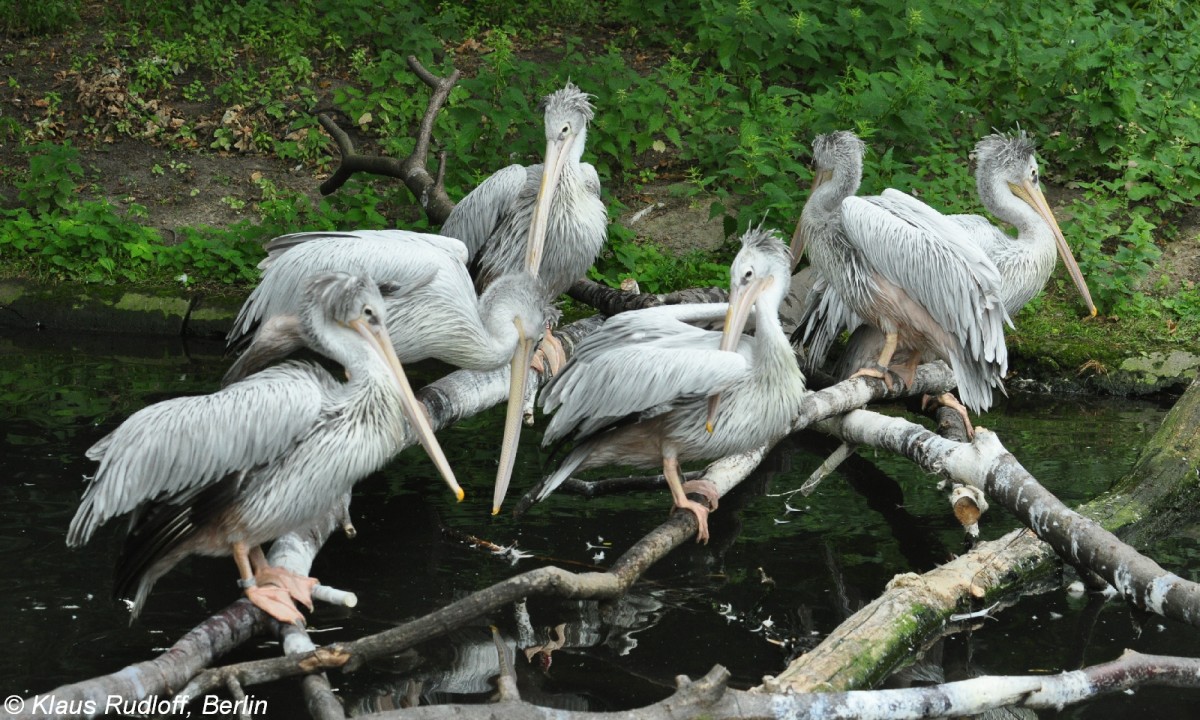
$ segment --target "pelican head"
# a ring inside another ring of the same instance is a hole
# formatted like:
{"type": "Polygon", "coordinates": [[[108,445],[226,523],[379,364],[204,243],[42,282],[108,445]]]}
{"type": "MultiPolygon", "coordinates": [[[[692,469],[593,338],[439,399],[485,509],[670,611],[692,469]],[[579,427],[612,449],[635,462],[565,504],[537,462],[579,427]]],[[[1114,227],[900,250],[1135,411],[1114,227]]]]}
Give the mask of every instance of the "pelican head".
{"type": "Polygon", "coordinates": [[[535,349],[545,330],[545,323],[543,310],[545,291],[540,279],[522,270],[502,277],[491,284],[480,299],[484,325],[492,330],[493,336],[502,338],[506,346],[511,343],[513,349],[510,364],[510,387],[498,470],[494,490],[492,514],[498,514],[511,479],[519,437],[530,363],[535,349]]]}
{"type": "Polygon", "coordinates": [[[1032,208],[1051,230],[1060,256],[1093,318],[1097,312],[1086,283],[1061,230],[1041,190],[1039,180],[1039,170],[1033,143],[1023,130],[1013,134],[996,133],[983,138],[976,144],[975,154],[977,165],[976,178],[981,194],[990,193],[995,197],[1005,188],[1014,196],[1032,208]]]}
{"type": "MultiPolygon", "coordinates": [[[[731,282],[728,307],[719,348],[724,351],[735,352],[751,312],[757,301],[776,312],[787,290],[791,266],[791,255],[779,234],[761,226],[747,231],[741,238],[743,246],[731,265],[731,282]]],[[[714,430],[720,394],[709,397],[706,428],[710,434],[714,430]]]]}
{"type": "Polygon", "coordinates": [[[368,277],[339,273],[319,274],[309,279],[301,312],[302,332],[314,349],[342,364],[351,378],[383,375],[392,382],[398,394],[402,413],[444,479],[461,502],[464,495],[435,436],[424,407],[416,398],[390,340],[384,320],[385,310],[380,288],[368,277]]]}
{"type": "Polygon", "coordinates": [[[569,81],[563,88],[544,97],[539,107],[544,111],[546,142],[546,148],[539,191],[535,202],[527,245],[526,268],[535,275],[539,272],[548,227],[549,210],[565,166],[569,163],[578,164],[582,156],[586,139],[587,126],[594,117],[594,110],[590,101],[591,96],[569,81]]]}
{"type": "MultiPolygon", "coordinates": [[[[855,192],[861,182],[863,159],[866,147],[864,142],[851,131],[838,131],[817,136],[813,141],[813,179],[806,208],[821,187],[835,180],[836,189],[823,193],[828,202],[838,202],[855,192]]],[[[802,256],[806,242],[802,232],[802,224],[798,224],[791,240],[791,257],[790,266],[793,270],[802,256]]],[[[817,204],[823,204],[819,198],[817,204]]]]}

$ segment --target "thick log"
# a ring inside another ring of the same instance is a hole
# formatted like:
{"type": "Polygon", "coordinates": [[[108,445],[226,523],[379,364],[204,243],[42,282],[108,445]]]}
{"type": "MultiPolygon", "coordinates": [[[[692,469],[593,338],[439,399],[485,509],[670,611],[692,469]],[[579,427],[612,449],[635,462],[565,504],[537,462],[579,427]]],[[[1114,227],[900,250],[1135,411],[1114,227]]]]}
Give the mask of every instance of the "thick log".
{"type": "Polygon", "coordinates": [[[1172,408],[1155,434],[1143,449],[1135,465],[1129,474],[1097,501],[1098,519],[1103,519],[1105,526],[1119,533],[1130,544],[1145,546],[1158,539],[1173,536],[1180,528],[1197,525],[1200,506],[1196,501],[1196,493],[1200,486],[1200,378],[1196,378],[1172,408]]]}
{"type": "Polygon", "coordinates": [[[503,702],[490,705],[456,705],[428,706],[361,716],[365,720],[521,719],[590,720],[690,720],[709,717],[715,720],[781,720],[785,718],[883,720],[912,720],[973,715],[1001,708],[1059,709],[1093,698],[1146,685],[1200,688],[1200,659],[1144,655],[1129,650],[1118,660],[1059,675],[1029,676],[986,676],[925,687],[872,691],[795,694],[758,694],[726,688],[729,673],[720,665],[695,682],[682,675],[677,678],[678,689],[672,696],[651,706],[620,712],[587,712],[545,708],[522,702],[503,702]]]}

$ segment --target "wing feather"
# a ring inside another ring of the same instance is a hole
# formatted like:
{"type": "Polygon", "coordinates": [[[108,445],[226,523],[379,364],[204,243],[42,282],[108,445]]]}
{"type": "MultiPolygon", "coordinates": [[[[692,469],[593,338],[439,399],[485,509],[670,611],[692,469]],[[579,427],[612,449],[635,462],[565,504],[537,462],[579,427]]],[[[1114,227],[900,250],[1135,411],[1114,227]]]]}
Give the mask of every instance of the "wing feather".
{"type": "Polygon", "coordinates": [[[895,190],[885,190],[882,196],[874,198],[849,197],[842,203],[842,217],[847,236],[876,271],[900,287],[927,310],[933,319],[952,336],[959,339],[968,358],[1006,363],[1002,325],[1007,319],[1000,296],[1001,278],[994,264],[958,225],[917,199],[895,190]]]}
{"type": "Polygon", "coordinates": [[[463,243],[455,239],[436,235],[397,230],[298,233],[283,236],[267,243],[269,257],[261,280],[241,309],[227,337],[227,346],[233,347],[243,343],[261,322],[274,316],[296,314],[299,310],[306,280],[312,274],[335,271],[369,275],[378,282],[390,281],[402,289],[427,285],[439,271],[465,273],[463,258],[466,253],[463,243]]]}
{"type": "Polygon", "coordinates": [[[86,452],[88,457],[101,463],[67,532],[69,545],[84,544],[99,526],[146,503],[189,492],[218,481],[233,472],[271,463],[286,453],[322,421],[323,398],[338,385],[328,373],[314,364],[294,362],[276,366],[208,395],[173,398],[141,409],[86,452]]]}
{"type": "Polygon", "coordinates": [[[682,399],[706,396],[723,390],[746,373],[749,364],[748,353],[719,351],[720,334],[691,326],[678,318],[724,315],[725,304],[709,304],[706,310],[681,306],[664,307],[620,314],[611,319],[598,331],[579,344],[571,361],[547,386],[542,397],[543,407],[554,415],[544,434],[544,443],[551,443],[573,430],[583,437],[629,414],[652,411],[656,414],[665,411],[682,399]]]}
{"type": "Polygon", "coordinates": [[[514,164],[501,169],[487,178],[459,202],[440,229],[442,234],[462,241],[468,249],[468,263],[472,260],[500,225],[506,215],[511,209],[527,180],[528,170],[523,165],[514,164]]]}

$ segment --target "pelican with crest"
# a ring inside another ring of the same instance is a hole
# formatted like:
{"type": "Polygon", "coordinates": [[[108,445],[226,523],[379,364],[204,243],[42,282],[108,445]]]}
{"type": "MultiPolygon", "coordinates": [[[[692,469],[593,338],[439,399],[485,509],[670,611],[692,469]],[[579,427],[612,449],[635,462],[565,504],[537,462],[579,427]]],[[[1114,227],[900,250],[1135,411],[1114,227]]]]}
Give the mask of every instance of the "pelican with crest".
{"type": "Polygon", "coordinates": [[[545,498],[574,471],[607,465],[662,466],[675,505],[697,515],[699,541],[708,541],[708,508],[687,498],[689,489],[706,494],[715,509],[716,498],[710,483],[682,483],[679,463],[719,458],[770,444],[787,434],[807,387],[778,318],[779,305],[787,291],[790,265],[787,247],[775,232],[757,228],[742,236],[743,246],[731,266],[730,302],[723,303],[665,306],[623,313],[610,318],[599,330],[583,340],[566,366],[545,388],[541,399],[545,410],[555,412],[543,436],[546,445],[574,432],[575,445],[557,469],[524,497],[517,511],[545,498]],[[708,331],[688,323],[726,319],[722,332],[708,331]],[[753,312],[755,336],[741,334],[753,312]],[[708,399],[719,394],[719,408],[708,399]]]}
{"type": "Polygon", "coordinates": [[[314,362],[292,361],[267,368],[211,394],[165,400],[137,411],[86,453],[100,464],[70,525],[66,542],[73,547],[83,544],[107,521],[129,513],[131,523],[117,567],[116,595],[132,598],[135,618],[156,581],[188,555],[233,556],[240,574],[239,584],[252,602],[282,622],[303,623],[293,599],[311,608],[311,589],[317,582],[268,565],[260,545],[313,524],[332,509],[355,483],[377,470],[416,435],[459,500],[463,495],[420,404],[414,395],[388,337],[384,302],[376,283],[367,277],[337,273],[316,275],[305,283],[299,322],[305,344],[345,366],[349,380],[343,384],[314,362]]]}

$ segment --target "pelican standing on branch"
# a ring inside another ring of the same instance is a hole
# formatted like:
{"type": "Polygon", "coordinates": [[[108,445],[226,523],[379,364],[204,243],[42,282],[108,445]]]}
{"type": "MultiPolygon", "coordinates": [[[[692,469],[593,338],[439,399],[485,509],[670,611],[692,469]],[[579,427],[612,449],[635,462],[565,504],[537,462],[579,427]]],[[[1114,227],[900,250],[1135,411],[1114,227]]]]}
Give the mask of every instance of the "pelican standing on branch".
{"type": "Polygon", "coordinates": [[[301,290],[309,275],[334,270],[370,274],[388,282],[389,292],[384,299],[386,321],[393,346],[402,363],[434,358],[464,368],[486,372],[510,364],[510,389],[492,512],[497,513],[510,481],[520,429],[530,361],[544,330],[544,288],[538,278],[520,269],[494,280],[478,299],[465,265],[466,249],[460,241],[447,237],[397,230],[362,230],[351,232],[316,232],[291,234],[270,241],[262,279],[241,310],[228,339],[231,346],[245,342],[251,331],[255,333],[246,350],[231,368],[226,380],[236,379],[301,346],[297,314],[303,302],[301,290]]]}
{"type": "Polygon", "coordinates": [[[555,412],[544,434],[544,445],[575,432],[575,446],[556,471],[528,493],[518,506],[518,512],[547,496],[574,471],[608,465],[661,466],[671,490],[674,505],[697,515],[699,541],[708,541],[708,508],[685,497],[689,489],[707,494],[714,508],[717,500],[709,483],[682,483],[679,463],[719,458],[770,444],[786,434],[807,389],[778,317],[779,305],[787,291],[790,266],[787,248],[773,231],[749,230],[742,238],[743,247],[731,266],[730,303],[665,306],[624,313],[608,319],[602,328],[582,341],[561,373],[546,386],[541,400],[546,410],[555,412]],[[723,333],[704,330],[687,323],[725,318],[723,333]],[[716,418],[709,421],[709,397],[719,393],[722,399],[716,418]],[[752,311],[755,315],[755,336],[741,334],[752,311]]]}
{"type": "MultiPolygon", "coordinates": [[[[958,224],[995,264],[1001,276],[1000,297],[1010,317],[1015,317],[1025,304],[1040,292],[1053,272],[1057,252],[1092,316],[1096,313],[1087,285],[1041,189],[1035,147],[1023,130],[1013,134],[997,133],[986,136],[976,144],[974,153],[977,191],[982,203],[989,212],[1017,229],[1015,239],[982,216],[969,214],[947,216],[958,224]]],[[[882,334],[874,328],[858,325],[858,319],[833,323],[834,333],[844,329],[855,331],[838,366],[838,377],[844,377],[878,354],[884,340],[882,334]]],[[[834,317],[846,311],[835,293],[829,292],[819,300],[826,306],[815,310],[819,317],[834,317]]],[[[822,365],[828,344],[817,341],[812,347],[815,362],[822,365]]]]}
{"type": "MultiPolygon", "coordinates": [[[[589,95],[569,81],[565,87],[546,96],[540,106],[544,111],[546,146],[544,164],[527,166],[514,164],[495,172],[459,202],[441,228],[442,234],[462,240],[468,248],[470,266],[480,292],[500,277],[524,268],[539,277],[545,285],[545,303],[551,304],[576,281],[584,277],[606,242],[607,212],[600,198],[600,182],[594,166],[581,161],[586,142],[587,128],[594,115],[589,95]]],[[[553,346],[551,364],[555,369],[562,355],[551,335],[547,336],[553,346]]]]}
{"type": "MultiPolygon", "coordinates": [[[[888,367],[897,349],[907,352],[909,360],[901,375],[907,385],[923,355],[945,359],[954,373],[963,402],[976,413],[990,408],[993,387],[1003,390],[1002,379],[1008,368],[1003,326],[1009,319],[1000,298],[1001,277],[995,265],[958,225],[909,194],[887,189],[879,198],[854,197],[861,179],[864,144],[852,133],[844,131],[820,136],[813,142],[815,175],[812,192],[802,212],[798,238],[820,276],[851,313],[883,333],[885,340],[874,367],[862,368],[853,374],[877,377],[889,384],[888,367]]],[[[971,427],[965,408],[948,392],[939,399],[958,410],[971,427]]]]}
{"type": "Polygon", "coordinates": [[[316,581],[267,565],[260,545],[320,520],[356,482],[382,467],[414,432],[459,500],[464,497],[388,339],[383,298],[372,279],[340,274],[317,275],[306,284],[300,321],[305,343],[345,366],[349,380],[343,384],[314,363],[291,361],[262,371],[209,395],[169,399],[139,410],[90,449],[86,455],[100,464],[67,531],[67,545],[80,546],[106,521],[131,512],[130,528],[117,566],[116,595],[133,597],[132,614],[137,617],[154,582],[188,555],[233,555],[241,578],[239,584],[253,603],[282,622],[304,622],[292,599],[311,607],[311,590],[316,581]]]}

